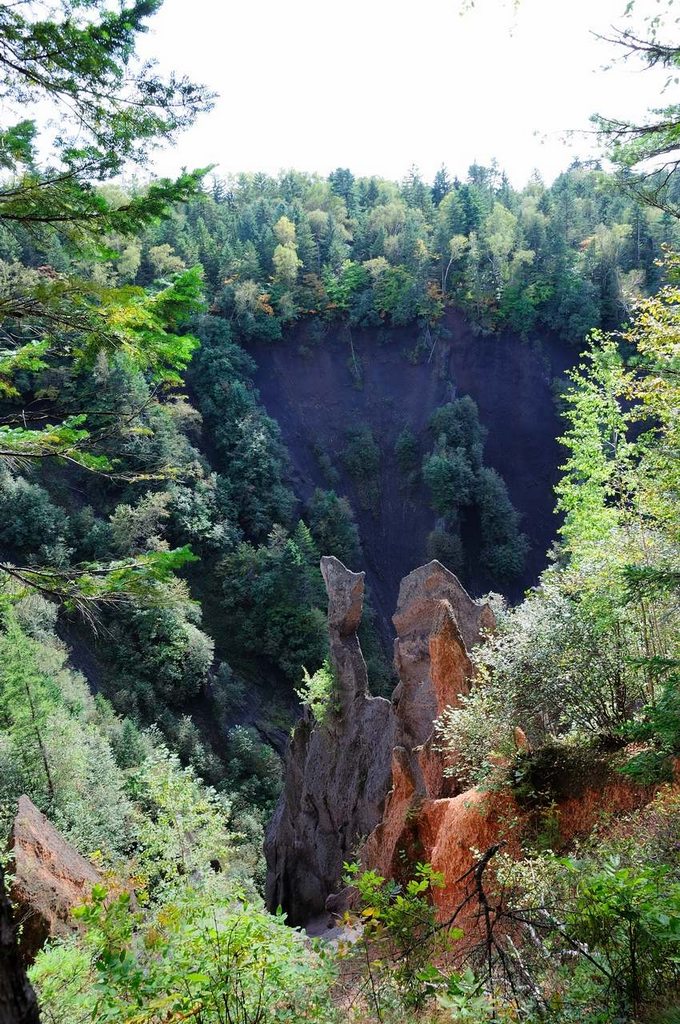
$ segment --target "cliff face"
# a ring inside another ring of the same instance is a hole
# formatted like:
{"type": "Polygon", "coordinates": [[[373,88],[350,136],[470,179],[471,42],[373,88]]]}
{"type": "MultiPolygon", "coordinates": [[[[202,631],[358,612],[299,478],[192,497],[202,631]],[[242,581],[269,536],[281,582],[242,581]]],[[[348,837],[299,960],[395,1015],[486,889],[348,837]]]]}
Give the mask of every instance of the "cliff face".
{"type": "Polygon", "coordinates": [[[327,897],[338,886],[344,861],[355,857],[360,843],[379,823],[390,782],[390,762],[394,743],[395,717],[389,700],[369,696],[366,668],[356,633],[361,617],[364,593],[364,573],[353,573],[333,557],[322,558],[321,567],[329,598],[328,613],[331,663],[335,674],[337,707],[331,707],[323,723],[316,723],[308,710],[295,728],[286,757],[285,787],[264,841],[268,868],[266,900],[271,909],[283,906],[293,924],[303,923],[323,911],[327,897]]]}
{"type": "Polygon", "coordinates": [[[490,609],[471,600],[454,575],[436,561],[413,572],[402,583],[396,622],[395,662],[401,677],[392,702],[367,696],[367,673],[356,634],[363,604],[364,573],[352,573],[336,559],[325,557],[320,564],[330,600],[328,613],[331,659],[337,682],[337,705],[320,725],[307,712],[294,731],[286,760],[284,792],[266,834],[265,851],[268,866],[267,903],[272,909],[282,904],[292,923],[303,923],[323,911],[328,897],[339,887],[343,861],[357,857],[362,848],[395,852],[411,802],[442,792],[448,783],[429,743],[434,717],[464,691],[471,668],[467,648],[479,640],[481,630],[494,624],[490,609]],[[408,789],[405,797],[399,789],[403,779],[408,789]]]}
{"type": "Polygon", "coordinates": [[[552,384],[576,358],[575,350],[551,337],[543,338],[540,345],[505,334],[488,338],[476,336],[461,315],[449,309],[444,325],[449,335],[414,362],[413,353],[418,341],[417,327],[359,330],[333,325],[321,342],[312,343],[298,327],[277,344],[256,344],[249,348],[258,365],[256,380],[264,406],[279,425],[291,457],[294,489],[301,500],[308,500],[316,487],[333,489],[351,499],[360,533],[368,586],[386,641],[392,637],[391,622],[401,578],[427,559],[427,537],[437,524],[423,483],[408,487],[394,450],[396,440],[407,426],[418,440],[420,459],[434,444],[427,426],[434,409],[464,395],[470,395],[478,405],[481,422],[488,432],[484,461],[502,474],[531,545],[524,575],[509,587],[474,572],[462,581],[473,594],[499,588],[511,599],[520,599],[526,587],[534,584],[545,565],[545,554],[555,538],[554,493],[562,453],[555,439],[564,430],[554,407],[552,384]],[[341,457],[350,427],[367,424],[380,447],[379,508],[365,509],[341,457]],[[329,457],[335,477],[332,481],[318,460],[319,449],[329,457]],[[353,374],[354,358],[362,371],[359,386],[353,374]]]}
{"type": "MultiPolygon", "coordinates": [[[[295,730],[286,762],[285,790],[267,833],[268,901],[271,908],[282,905],[293,923],[306,923],[326,910],[341,909],[350,893],[338,893],[344,860],[354,859],[388,877],[400,879],[416,861],[429,861],[445,878],[445,887],[434,894],[440,918],[447,919],[467,897],[477,853],[502,842],[506,853],[520,855],[523,842],[540,828],[540,809],[520,805],[509,788],[498,791],[465,790],[447,768],[432,739],[434,718],[468,691],[474,671],[470,653],[485,631],[494,629],[494,617],[489,605],[472,600],[454,575],[435,560],[413,571],[402,582],[395,616],[395,665],[400,678],[391,701],[367,697],[366,671],[356,634],[363,597],[363,574],[352,573],[334,558],[323,558],[322,569],[329,596],[329,627],[332,660],[337,676],[337,710],[320,726],[307,715],[295,730]]],[[[605,757],[590,771],[581,772],[579,785],[569,785],[551,807],[551,822],[562,844],[588,834],[603,814],[629,811],[648,802],[654,790],[641,788],[612,771],[605,757]]],[[[456,923],[474,928],[472,901],[456,923]]],[[[518,750],[526,745],[522,732],[517,729],[518,750]]]]}

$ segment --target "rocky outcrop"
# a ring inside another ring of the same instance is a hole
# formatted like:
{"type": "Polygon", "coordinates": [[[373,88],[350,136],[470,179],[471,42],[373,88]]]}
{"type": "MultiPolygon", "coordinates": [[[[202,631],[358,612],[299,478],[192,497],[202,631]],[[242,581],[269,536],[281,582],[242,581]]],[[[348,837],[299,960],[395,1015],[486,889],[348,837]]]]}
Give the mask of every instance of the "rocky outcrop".
{"type": "Polygon", "coordinates": [[[367,844],[363,854],[364,863],[384,874],[399,878],[403,859],[412,865],[416,860],[429,862],[444,877],[444,886],[432,893],[439,919],[448,920],[457,911],[456,924],[473,936],[479,921],[479,906],[473,899],[459,910],[471,893],[474,881],[471,874],[480,854],[498,844],[510,856],[521,857],[523,845],[534,842],[543,829],[550,827],[551,841],[557,850],[567,848],[576,838],[586,838],[597,824],[603,824],[605,814],[615,820],[646,805],[654,795],[656,787],[641,787],[611,770],[609,779],[600,779],[573,796],[564,798],[551,805],[546,818],[546,808],[532,808],[519,803],[509,787],[496,791],[468,790],[448,798],[414,800],[413,784],[404,776],[402,763],[389,799],[384,819],[367,844]],[[402,854],[402,859],[389,854],[396,849],[402,854]]]}
{"type": "Polygon", "coordinates": [[[402,583],[395,620],[395,663],[401,679],[391,702],[369,696],[366,668],[356,633],[363,606],[364,574],[350,572],[335,558],[323,557],[321,567],[329,598],[328,617],[331,660],[336,678],[335,708],[322,723],[315,723],[308,711],[295,729],[286,760],[284,791],[266,835],[265,849],[268,867],[267,900],[270,907],[283,906],[293,923],[302,923],[323,912],[327,898],[337,890],[344,860],[355,858],[361,850],[380,850],[380,855],[368,859],[389,869],[404,837],[406,824],[419,802],[449,791],[441,757],[432,749],[431,739],[434,717],[466,691],[472,668],[468,650],[479,641],[482,630],[494,624],[489,606],[472,601],[453,574],[435,560],[411,573],[402,583]]]}
{"type": "Polygon", "coordinates": [[[396,633],[394,661],[400,681],[392,697],[400,727],[399,743],[408,750],[416,751],[430,740],[435,719],[448,706],[456,706],[461,695],[468,693],[473,670],[469,652],[481,641],[483,631],[493,629],[494,617],[489,605],[472,600],[453,573],[435,560],[411,572],[401,583],[397,609],[393,617],[396,633]]]}
{"type": "MultiPolygon", "coordinates": [[[[523,843],[532,842],[546,828],[559,849],[590,832],[605,810],[619,815],[647,804],[654,788],[642,788],[618,774],[607,755],[589,754],[582,764],[567,752],[543,750],[543,762],[533,764],[554,797],[547,806],[521,803],[509,787],[497,791],[465,790],[451,772],[433,740],[433,722],[446,706],[455,706],[469,690],[474,673],[470,652],[495,622],[489,605],[472,600],[454,575],[435,560],[415,570],[402,581],[395,616],[395,666],[400,677],[391,702],[368,697],[366,671],[356,634],[363,597],[363,574],[351,573],[335,559],[322,559],[322,570],[329,595],[330,652],[337,675],[337,713],[321,726],[307,715],[295,730],[287,761],[285,791],[267,836],[269,906],[284,905],[294,923],[305,923],[324,909],[340,912],[352,898],[351,891],[337,892],[343,859],[357,856],[365,867],[401,881],[416,861],[428,861],[445,877],[444,887],[433,894],[440,919],[445,921],[463,904],[463,910],[455,919],[472,937],[477,926],[478,906],[469,894],[478,853],[501,846],[506,854],[520,856],[523,843]]],[[[524,732],[517,726],[514,737],[519,757],[534,758],[524,732]]],[[[328,926],[328,917],[315,925],[322,930],[328,926]]]]}
{"type": "Polygon", "coordinates": [[[27,796],[21,796],[10,840],[13,879],[10,894],[15,910],[16,923],[21,926],[20,946],[23,957],[30,962],[49,937],[66,935],[73,928],[72,909],[86,900],[93,886],[102,880],[94,867],[67,842],[27,796]]]}
{"type": "Polygon", "coordinates": [[[25,968],[20,956],[17,941],[17,932],[10,903],[5,892],[3,871],[0,866],[0,1024],[39,1024],[37,1001],[26,976],[25,968]]]}
{"type": "Polygon", "coordinates": [[[386,795],[391,785],[391,757],[394,744],[396,720],[390,701],[369,696],[367,672],[356,633],[363,608],[364,574],[351,572],[335,558],[323,557],[321,567],[329,598],[328,615],[331,663],[335,674],[336,694],[323,723],[316,723],[308,709],[294,731],[286,758],[284,790],[266,835],[265,848],[268,869],[266,897],[269,908],[284,907],[292,924],[303,923],[324,911],[326,899],[340,882],[343,861],[355,858],[363,841],[381,819],[386,795]]]}
{"type": "Polygon", "coordinates": [[[397,610],[393,618],[397,636],[395,643],[395,663],[400,680],[393,697],[398,724],[398,742],[392,760],[392,787],[387,799],[383,819],[368,839],[362,851],[362,862],[386,876],[399,877],[405,863],[423,859],[423,838],[420,827],[421,811],[426,802],[452,796],[459,790],[456,780],[447,773],[444,757],[434,747],[432,734],[434,721],[447,706],[457,706],[462,695],[468,693],[473,673],[470,651],[480,642],[483,632],[494,628],[494,616],[488,604],[473,601],[453,573],[435,560],[413,571],[402,581],[397,610]]]}

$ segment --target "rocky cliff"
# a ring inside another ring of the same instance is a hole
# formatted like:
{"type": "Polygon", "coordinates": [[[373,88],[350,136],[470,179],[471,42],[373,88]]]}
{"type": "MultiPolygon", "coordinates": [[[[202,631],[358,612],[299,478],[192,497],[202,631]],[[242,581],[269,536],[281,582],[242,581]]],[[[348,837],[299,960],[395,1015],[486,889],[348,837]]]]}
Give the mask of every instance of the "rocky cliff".
{"type": "Polygon", "coordinates": [[[402,583],[394,623],[396,628],[395,663],[401,679],[391,701],[368,696],[368,678],[356,632],[361,618],[365,574],[350,572],[335,558],[324,557],[320,565],[329,597],[328,616],[331,659],[336,681],[336,703],[322,723],[315,723],[308,710],[295,729],[286,759],[284,792],[267,832],[265,851],[268,865],[267,900],[270,907],[283,906],[293,923],[302,923],[321,913],[340,883],[343,861],[357,857],[362,849],[395,850],[402,829],[393,814],[398,802],[405,816],[412,801],[440,794],[448,785],[437,757],[430,748],[434,717],[466,689],[471,667],[468,650],[478,641],[482,630],[494,624],[489,606],[472,601],[453,574],[435,560],[410,574],[402,583]],[[408,800],[401,800],[400,782],[408,778],[408,800]],[[386,801],[390,792],[391,815],[386,817],[386,801]]]}
{"type": "MultiPolygon", "coordinates": [[[[322,342],[312,343],[301,325],[275,345],[260,343],[249,348],[258,365],[256,383],[267,412],[277,421],[291,458],[293,488],[300,499],[308,501],[316,487],[333,489],[351,499],[363,547],[363,564],[350,567],[366,569],[370,596],[386,641],[391,636],[391,622],[401,578],[427,559],[427,537],[438,521],[430,506],[430,495],[422,482],[408,487],[395,450],[396,441],[406,427],[417,437],[419,460],[434,444],[427,424],[435,408],[467,394],[475,401],[488,436],[483,460],[502,475],[531,545],[523,577],[501,588],[509,599],[520,599],[526,587],[534,584],[546,564],[545,554],[555,539],[554,492],[563,455],[556,439],[563,430],[554,401],[553,380],[560,378],[577,357],[576,350],[548,335],[539,342],[524,342],[512,335],[478,336],[458,312],[447,310],[444,336],[420,358],[415,357],[419,333],[418,328],[353,329],[331,324],[322,342]],[[380,464],[375,482],[381,493],[378,509],[365,508],[342,458],[349,428],[363,424],[370,428],[380,447],[380,464]],[[353,374],[352,351],[361,369],[360,383],[353,374]],[[320,450],[330,459],[331,471],[318,460],[320,450]]],[[[499,588],[502,584],[474,572],[462,581],[473,594],[499,588]]]]}
{"type": "Polygon", "coordinates": [[[265,851],[268,866],[267,901],[272,910],[281,904],[287,912],[291,923],[300,924],[323,911],[328,896],[338,886],[344,861],[355,856],[360,845],[381,819],[385,797],[390,787],[390,768],[396,722],[390,701],[369,695],[366,667],[356,633],[361,618],[364,594],[364,573],[352,573],[335,558],[325,556],[320,564],[329,599],[328,614],[331,661],[337,689],[323,723],[316,723],[308,710],[295,728],[286,757],[284,792],[266,834],[265,851]]]}
{"type": "MultiPolygon", "coordinates": [[[[319,725],[307,714],[295,730],[287,758],[284,792],[267,834],[268,900],[272,908],[282,904],[293,923],[305,923],[316,917],[315,928],[331,927],[333,917],[319,918],[323,910],[339,910],[352,895],[341,891],[342,861],[353,858],[385,876],[400,879],[416,861],[428,861],[444,876],[445,886],[435,894],[439,915],[446,920],[467,898],[478,853],[502,843],[506,852],[517,855],[541,824],[541,810],[519,802],[509,787],[498,791],[465,790],[447,767],[432,738],[434,720],[446,706],[454,706],[473,682],[474,668],[469,654],[484,632],[495,627],[490,605],[472,600],[455,576],[436,560],[415,570],[402,581],[393,621],[396,633],[394,658],[399,680],[391,701],[367,697],[366,671],[356,634],[363,598],[363,573],[352,573],[334,558],[323,558],[322,570],[329,597],[329,633],[337,686],[337,706],[328,720],[319,725]]],[[[571,765],[557,766],[564,785],[549,809],[558,845],[588,834],[603,813],[627,812],[648,802],[654,789],[637,786],[614,771],[605,755],[574,772],[571,765]]],[[[456,922],[473,928],[473,902],[456,922]]],[[[518,750],[529,756],[521,729],[517,730],[518,750]]]]}
{"type": "Polygon", "coordinates": [[[88,898],[94,885],[102,881],[99,872],[67,842],[44,815],[38,810],[27,796],[21,796],[10,841],[12,880],[10,897],[15,909],[16,925],[21,926],[20,947],[24,959],[30,961],[48,938],[67,935],[73,928],[72,909],[88,898]]]}

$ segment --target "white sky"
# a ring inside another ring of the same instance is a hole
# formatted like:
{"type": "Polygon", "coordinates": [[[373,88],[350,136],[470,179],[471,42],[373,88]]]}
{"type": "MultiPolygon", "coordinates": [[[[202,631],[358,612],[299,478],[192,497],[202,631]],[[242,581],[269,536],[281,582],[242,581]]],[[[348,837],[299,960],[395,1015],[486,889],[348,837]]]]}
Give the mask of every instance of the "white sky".
{"type": "MultiPolygon", "coordinates": [[[[593,140],[583,136],[565,142],[564,131],[590,130],[589,117],[593,112],[639,118],[648,107],[671,102],[671,95],[659,96],[664,74],[640,70],[620,62],[611,70],[603,70],[616,51],[592,35],[622,24],[626,0],[521,0],[517,6],[507,0],[478,0],[474,9],[462,14],[459,0],[167,0],[141,44],[143,54],[156,56],[163,68],[184,72],[220,93],[216,106],[179,139],[178,146],[160,155],[154,169],[168,175],[184,166],[218,165],[216,173],[260,170],[272,173],[290,167],[324,174],[342,165],[356,173],[400,179],[414,162],[428,180],[442,163],[461,177],[474,159],[485,164],[495,157],[516,185],[522,185],[536,167],[548,182],[576,156],[593,156],[593,140]]],[[[637,0],[636,21],[659,9],[655,0],[637,0]]]]}

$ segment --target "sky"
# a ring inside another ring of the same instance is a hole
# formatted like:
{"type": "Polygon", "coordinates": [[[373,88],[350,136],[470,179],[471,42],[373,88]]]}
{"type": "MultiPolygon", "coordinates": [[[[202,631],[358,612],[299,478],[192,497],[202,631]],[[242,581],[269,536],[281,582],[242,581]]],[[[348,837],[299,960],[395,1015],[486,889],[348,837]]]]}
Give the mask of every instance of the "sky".
{"type": "MultiPolygon", "coordinates": [[[[324,174],[341,165],[360,175],[375,175],[400,180],[414,163],[428,181],[442,164],[461,177],[471,162],[489,163],[494,156],[516,186],[524,184],[536,168],[548,183],[574,159],[597,155],[589,117],[593,112],[639,119],[649,107],[661,104],[660,87],[666,76],[619,61],[604,71],[618,51],[593,35],[628,23],[622,16],[627,0],[477,0],[471,10],[460,12],[465,0],[224,0],[166,0],[143,40],[140,52],[207,85],[219,94],[214,108],[157,157],[153,171],[171,175],[184,166],[215,164],[218,175],[241,171],[277,172],[289,168],[324,174]]],[[[636,0],[636,22],[657,9],[656,0],[636,0]]]]}

